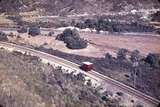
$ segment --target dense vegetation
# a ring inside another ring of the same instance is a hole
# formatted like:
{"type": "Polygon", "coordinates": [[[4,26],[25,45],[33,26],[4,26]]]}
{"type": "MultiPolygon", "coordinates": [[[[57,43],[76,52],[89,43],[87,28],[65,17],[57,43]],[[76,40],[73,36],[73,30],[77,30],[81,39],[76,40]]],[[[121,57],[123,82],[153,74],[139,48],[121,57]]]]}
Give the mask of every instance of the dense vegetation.
{"type": "Polygon", "coordinates": [[[102,31],[117,32],[152,32],[154,31],[154,27],[138,22],[128,22],[130,23],[125,22],[121,23],[123,22],[114,21],[108,18],[104,17],[100,17],[96,19],[88,19],[83,22],[77,23],[75,26],[82,29],[85,28],[89,28],[96,29],[97,32],[100,32],[102,29],[102,31]]]}
{"type": "Polygon", "coordinates": [[[85,39],[80,38],[80,36],[77,30],[76,32],[76,29],[70,30],[72,29],[68,29],[64,30],[65,31],[61,34],[57,35],[56,39],[59,40],[64,41],[65,44],[66,42],[66,46],[71,49],[82,49],[87,47],[87,41],[83,40],[85,39]]]}
{"type": "Polygon", "coordinates": [[[34,56],[24,55],[18,52],[9,53],[6,51],[1,49],[0,52],[0,87],[0,105],[6,107],[120,107],[118,100],[111,98],[108,97],[108,92],[100,93],[97,89],[92,87],[91,85],[91,81],[89,81],[90,83],[86,85],[84,83],[85,80],[83,75],[81,74],[74,75],[73,73],[69,74],[65,73],[66,71],[60,67],[54,67],[49,64],[45,64],[41,63],[39,58],[34,56]]]}

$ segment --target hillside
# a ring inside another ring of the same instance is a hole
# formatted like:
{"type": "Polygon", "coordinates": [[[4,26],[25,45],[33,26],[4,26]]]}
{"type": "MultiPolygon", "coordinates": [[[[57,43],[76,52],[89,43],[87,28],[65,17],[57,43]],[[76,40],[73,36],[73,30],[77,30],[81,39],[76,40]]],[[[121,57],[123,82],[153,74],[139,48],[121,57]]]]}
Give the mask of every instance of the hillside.
{"type": "Polygon", "coordinates": [[[3,12],[8,13],[17,12],[32,11],[34,10],[39,11],[46,14],[55,14],[53,15],[61,14],[86,13],[84,12],[91,13],[99,13],[111,11],[128,11],[134,9],[145,9],[158,8],[160,5],[158,2],[160,0],[0,0],[0,10],[1,14],[3,12]]]}
{"type": "Polygon", "coordinates": [[[119,101],[114,98],[109,98],[108,99],[106,91],[105,93],[101,93],[96,89],[91,86],[91,80],[88,85],[84,85],[85,79],[83,75],[83,74],[72,75],[74,73],[68,74],[62,72],[65,71],[60,68],[62,67],[54,67],[48,64],[45,64],[41,63],[39,58],[34,56],[23,55],[17,52],[15,52],[9,53],[9,52],[2,49],[0,49],[0,83],[0,107],[120,107],[119,102],[119,101]]]}

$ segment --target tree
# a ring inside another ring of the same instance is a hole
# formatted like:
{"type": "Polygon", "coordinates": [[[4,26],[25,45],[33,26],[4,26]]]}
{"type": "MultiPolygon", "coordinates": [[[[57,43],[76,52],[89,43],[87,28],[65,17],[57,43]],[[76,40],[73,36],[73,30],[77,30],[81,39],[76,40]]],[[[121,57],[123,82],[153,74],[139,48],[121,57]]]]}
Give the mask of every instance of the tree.
{"type": "Polygon", "coordinates": [[[101,17],[100,17],[96,23],[95,26],[95,28],[98,34],[101,30],[104,30],[104,27],[106,31],[107,22],[101,17]]]}
{"type": "Polygon", "coordinates": [[[138,50],[134,50],[131,54],[130,59],[132,62],[136,62],[140,60],[140,52],[138,50]]]}
{"type": "Polygon", "coordinates": [[[138,50],[134,50],[131,54],[130,60],[132,61],[132,73],[131,71],[133,78],[133,87],[136,88],[137,78],[137,73],[140,73],[139,66],[140,54],[139,56],[140,52],[138,50]]]}
{"type": "Polygon", "coordinates": [[[90,19],[87,19],[85,22],[86,27],[89,28],[95,28],[95,21],[90,19]]]}
{"type": "Polygon", "coordinates": [[[112,59],[112,55],[108,53],[105,55],[105,59],[107,60],[111,60],[112,59]]]}
{"type": "Polygon", "coordinates": [[[27,33],[27,27],[21,26],[23,27],[21,27],[16,31],[19,33],[27,33]]]}
{"type": "Polygon", "coordinates": [[[120,49],[119,50],[117,54],[117,59],[121,61],[125,60],[127,55],[128,51],[127,49],[122,48],[120,49]]]}
{"type": "Polygon", "coordinates": [[[65,44],[66,42],[66,46],[71,49],[82,49],[87,47],[87,41],[83,40],[85,39],[80,38],[80,36],[77,30],[76,29],[70,30],[72,29],[68,29],[64,30],[65,31],[61,34],[57,35],[56,39],[59,40],[64,41],[65,44]]]}
{"type": "Polygon", "coordinates": [[[160,21],[160,11],[157,11],[157,12],[151,15],[152,19],[152,21],[160,21]]]}
{"type": "Polygon", "coordinates": [[[86,25],[82,22],[80,22],[75,25],[75,26],[81,29],[87,28],[86,27],[86,25]]]}
{"type": "Polygon", "coordinates": [[[41,34],[40,29],[40,27],[35,26],[31,26],[29,29],[29,30],[28,34],[32,36],[40,35],[41,34]]]}

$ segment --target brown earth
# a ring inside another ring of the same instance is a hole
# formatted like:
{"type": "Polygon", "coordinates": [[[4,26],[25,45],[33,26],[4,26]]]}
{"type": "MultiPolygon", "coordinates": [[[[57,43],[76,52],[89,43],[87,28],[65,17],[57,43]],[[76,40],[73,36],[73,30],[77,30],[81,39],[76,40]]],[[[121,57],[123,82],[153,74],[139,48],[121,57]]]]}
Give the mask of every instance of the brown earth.
{"type": "Polygon", "coordinates": [[[124,48],[125,48],[129,50],[130,51],[132,51],[136,49],[140,51],[142,55],[147,55],[149,53],[160,53],[160,37],[154,36],[150,37],[152,36],[131,36],[117,35],[119,36],[115,35],[105,35],[82,33],[82,35],[81,36],[90,41],[95,46],[102,51],[99,52],[104,53],[108,52],[110,53],[114,55],[115,55],[115,53],[119,50],[117,49],[124,48]]]}
{"type": "Polygon", "coordinates": [[[136,49],[140,51],[143,56],[147,55],[149,53],[160,53],[160,37],[156,36],[134,36],[114,35],[107,34],[107,35],[102,34],[88,33],[81,33],[81,37],[89,41],[89,44],[87,48],[86,49],[76,50],[68,49],[63,42],[56,40],[55,41],[55,37],[59,32],[55,32],[55,34],[53,37],[41,36],[32,37],[28,37],[27,34],[23,34],[19,35],[22,37],[20,39],[12,38],[9,40],[16,42],[28,44],[39,47],[40,46],[45,44],[46,43],[48,44],[44,46],[47,48],[51,48],[64,52],[77,55],[92,57],[104,57],[106,53],[109,53],[113,55],[114,56],[116,56],[117,51],[121,48],[125,48],[129,50],[130,52],[136,49]]]}

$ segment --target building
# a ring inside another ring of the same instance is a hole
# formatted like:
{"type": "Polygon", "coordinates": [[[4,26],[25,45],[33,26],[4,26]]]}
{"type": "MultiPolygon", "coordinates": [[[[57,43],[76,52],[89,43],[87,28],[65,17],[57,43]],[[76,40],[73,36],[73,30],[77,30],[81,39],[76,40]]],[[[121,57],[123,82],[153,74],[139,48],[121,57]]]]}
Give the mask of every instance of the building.
{"type": "Polygon", "coordinates": [[[91,71],[93,68],[93,63],[89,62],[83,62],[81,68],[82,70],[87,71],[91,71]]]}

